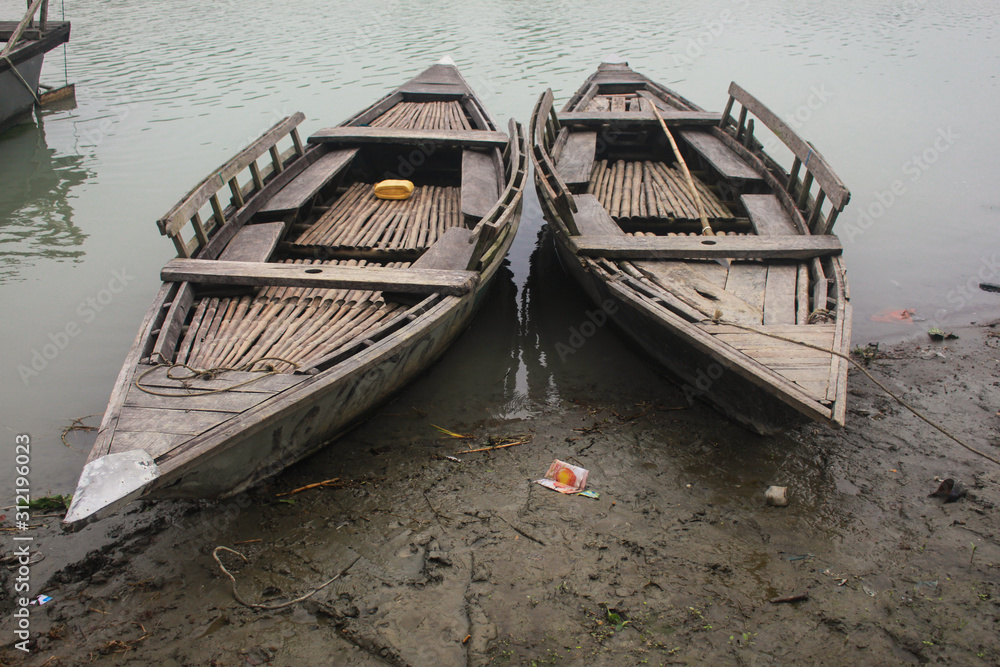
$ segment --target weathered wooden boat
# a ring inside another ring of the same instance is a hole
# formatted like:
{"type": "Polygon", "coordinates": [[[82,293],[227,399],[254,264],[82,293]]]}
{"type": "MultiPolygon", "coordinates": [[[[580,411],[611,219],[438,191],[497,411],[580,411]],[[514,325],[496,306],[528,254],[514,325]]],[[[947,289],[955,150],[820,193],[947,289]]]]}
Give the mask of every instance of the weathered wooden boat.
{"type": "Polygon", "coordinates": [[[167,263],[160,274],[164,282],[144,320],[115,385],[94,446],[64,522],[76,528],[137,498],[213,498],[235,494],[310,454],[350,428],[436,360],[470,322],[512,242],[519,223],[527,163],[527,140],[523,129],[513,121],[504,133],[450,60],[446,58],[340,125],[316,131],[303,146],[295,127],[304,119],[301,113],[286,118],[204,180],[157,222],[162,232],[174,241],[179,257],[167,263]],[[417,186],[409,200],[376,199],[372,184],[387,178],[407,178],[417,186]]]}
{"type": "Polygon", "coordinates": [[[0,41],[6,42],[0,52],[0,133],[16,123],[40,101],[39,84],[44,57],[47,52],[68,41],[71,27],[69,22],[54,22],[48,20],[48,0],[35,0],[30,3],[26,15],[18,22],[0,21],[0,41]],[[34,17],[40,12],[37,24],[34,17]]]}
{"type": "Polygon", "coordinates": [[[761,433],[775,432],[809,419],[837,426],[844,424],[847,360],[839,355],[850,351],[851,308],[839,241],[830,230],[851,195],[820,154],[758,100],[733,82],[724,113],[709,113],[622,63],[604,63],[557,113],[550,90],[540,96],[529,125],[537,189],[554,234],[561,261],[588,294],[630,338],[678,379],[689,399],[701,397],[744,426],[761,433]],[[787,172],[767,152],[783,143],[795,160],[787,172]]]}

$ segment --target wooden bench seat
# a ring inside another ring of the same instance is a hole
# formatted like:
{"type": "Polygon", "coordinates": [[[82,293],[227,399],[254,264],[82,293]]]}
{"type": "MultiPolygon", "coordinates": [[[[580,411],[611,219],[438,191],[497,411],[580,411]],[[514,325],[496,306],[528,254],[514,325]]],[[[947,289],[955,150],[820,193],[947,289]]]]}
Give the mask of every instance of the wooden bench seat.
{"type": "Polygon", "coordinates": [[[573,196],[577,206],[577,211],[573,216],[578,230],[581,236],[589,238],[609,236],[625,236],[625,234],[596,197],[591,194],[573,196]]]}
{"type": "Polygon", "coordinates": [[[765,236],[794,235],[799,233],[791,217],[776,195],[764,194],[762,195],[742,195],[740,199],[758,236],[765,236]]]}
{"type": "Polygon", "coordinates": [[[740,180],[759,181],[763,178],[748,164],[731,149],[709,131],[695,130],[680,130],[679,133],[688,143],[699,154],[727,180],[735,179],[740,180]]]}
{"type": "Polygon", "coordinates": [[[461,181],[461,211],[466,223],[470,228],[491,210],[498,200],[500,187],[497,161],[493,149],[486,152],[471,150],[464,150],[462,156],[461,181]]]}
{"type": "Polygon", "coordinates": [[[218,259],[222,261],[256,262],[266,262],[270,257],[284,233],[285,229],[285,222],[277,222],[250,224],[244,226],[237,232],[220,255],[218,259]]]}
{"type": "Polygon", "coordinates": [[[364,144],[395,144],[441,146],[458,146],[466,148],[503,148],[507,145],[508,137],[504,132],[481,130],[456,130],[412,129],[388,127],[368,127],[346,126],[320,129],[308,138],[309,143],[321,143],[344,146],[364,144]]]}
{"type": "Polygon", "coordinates": [[[713,259],[718,258],[741,259],[808,259],[821,256],[841,254],[843,249],[839,239],[833,235],[813,236],[802,235],[773,237],[749,236],[677,236],[611,237],[606,232],[599,236],[587,234],[569,239],[577,255],[623,259],[713,259]]]}
{"type": "MultiPolygon", "coordinates": [[[[561,125],[586,126],[593,126],[609,125],[613,127],[632,126],[658,126],[659,122],[652,111],[620,111],[616,112],[586,111],[560,112],[557,117],[561,125]]],[[[721,120],[721,114],[712,112],[701,112],[673,110],[661,110],[660,114],[668,126],[703,125],[718,125],[721,120]]]]}
{"type": "Polygon", "coordinates": [[[462,227],[450,227],[411,266],[412,269],[429,269],[466,270],[471,262],[473,254],[476,248],[475,235],[472,230],[462,227]]]}
{"type": "Polygon", "coordinates": [[[190,282],[202,284],[300,287],[326,289],[348,289],[413,293],[440,293],[448,295],[461,295],[470,292],[479,281],[479,275],[473,271],[418,268],[359,267],[352,266],[221,261],[217,260],[173,259],[161,269],[161,280],[168,282],[190,282]]]}
{"type": "Polygon", "coordinates": [[[597,132],[570,132],[559,156],[556,166],[557,171],[568,187],[585,187],[590,181],[596,155],[597,132]]]}
{"type": "Polygon", "coordinates": [[[359,149],[346,149],[332,150],[324,154],[264,204],[258,215],[266,217],[276,217],[297,211],[311,202],[319,192],[323,188],[336,176],[345,171],[356,155],[359,149]]]}

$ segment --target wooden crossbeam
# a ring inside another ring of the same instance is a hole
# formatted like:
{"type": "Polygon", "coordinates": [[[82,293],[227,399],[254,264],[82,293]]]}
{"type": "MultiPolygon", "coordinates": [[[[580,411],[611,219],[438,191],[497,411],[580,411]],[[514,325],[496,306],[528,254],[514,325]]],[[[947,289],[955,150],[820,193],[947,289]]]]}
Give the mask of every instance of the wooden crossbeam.
{"type": "Polygon", "coordinates": [[[338,145],[376,144],[383,143],[398,143],[416,145],[460,146],[468,148],[504,148],[509,140],[504,132],[477,130],[456,130],[412,129],[388,127],[361,127],[349,126],[320,129],[308,138],[308,143],[324,143],[338,145]]]}
{"type": "MultiPolygon", "coordinates": [[[[577,112],[561,112],[557,114],[559,122],[563,125],[590,126],[610,125],[614,126],[633,125],[658,125],[659,121],[651,111],[602,112],[598,111],[581,111],[577,112]]],[[[704,125],[709,126],[719,124],[722,118],[721,114],[712,112],[672,111],[664,109],[660,113],[668,126],[704,125]]]]}
{"type": "Polygon", "coordinates": [[[178,282],[187,281],[206,284],[302,287],[328,289],[351,289],[416,293],[429,293],[438,292],[448,295],[461,295],[470,292],[480,280],[476,272],[457,270],[411,269],[305,264],[287,264],[188,259],[174,259],[167,263],[161,271],[161,279],[166,282],[178,282]]]}
{"type": "Polygon", "coordinates": [[[835,235],[821,236],[798,236],[764,237],[753,236],[677,237],[664,236],[654,237],[591,237],[583,236],[568,239],[578,255],[622,259],[711,259],[720,258],[743,259],[806,259],[819,256],[840,254],[843,250],[840,241],[835,235]]]}

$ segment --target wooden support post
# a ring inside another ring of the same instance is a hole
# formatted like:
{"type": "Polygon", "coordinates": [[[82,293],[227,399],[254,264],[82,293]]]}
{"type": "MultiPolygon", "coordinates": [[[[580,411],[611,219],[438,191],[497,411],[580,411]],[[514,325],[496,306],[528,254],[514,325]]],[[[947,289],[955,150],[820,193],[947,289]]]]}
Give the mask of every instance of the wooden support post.
{"type": "Polygon", "coordinates": [[[239,184],[236,175],[233,178],[229,180],[229,185],[232,195],[233,205],[237,208],[242,208],[245,204],[239,184]]]}
{"type": "Polygon", "coordinates": [[[258,191],[263,188],[263,181],[259,167],[255,159],[250,162],[249,166],[255,191],[258,191]]]}
{"type": "Polygon", "coordinates": [[[269,150],[272,160],[275,175],[282,172],[284,168],[282,161],[281,156],[276,145],[272,145],[269,150]]]}

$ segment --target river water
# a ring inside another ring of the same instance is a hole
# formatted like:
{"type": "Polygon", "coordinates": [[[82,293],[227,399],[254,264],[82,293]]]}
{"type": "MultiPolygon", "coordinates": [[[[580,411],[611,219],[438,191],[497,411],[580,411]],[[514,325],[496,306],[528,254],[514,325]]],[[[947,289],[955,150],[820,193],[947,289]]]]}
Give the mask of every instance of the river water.
{"type": "MultiPolygon", "coordinates": [[[[290,3],[165,1],[154,3],[73,3],[65,10],[73,25],[70,45],[47,56],[43,83],[76,83],[76,107],[50,110],[0,137],[0,350],[0,408],[6,448],[19,432],[32,435],[34,492],[71,493],[86,453],[64,447],[59,433],[74,418],[101,412],[142,315],[159,286],[158,270],[174,251],[153,223],[197,181],[286,114],[305,112],[304,134],[342,120],[448,53],[498,118],[526,121],[535,97],[548,86],[563,102],[606,55],[614,54],[707,109],[721,110],[732,79],[766,102],[820,150],[854,194],[838,225],[849,271],[857,343],[910,337],[922,341],[926,328],[980,321],[1000,315],[1000,296],[979,291],[979,281],[1000,282],[1000,190],[996,186],[1000,134],[992,129],[1000,102],[1000,6],[993,2],[912,0],[818,3],[734,0],[595,3],[545,2],[332,3],[312,0],[290,3]],[[914,322],[877,322],[886,311],[915,310],[914,322]]],[[[583,320],[586,304],[555,265],[534,192],[528,192],[521,229],[509,256],[510,264],[481,318],[435,370],[420,380],[420,391],[440,396],[441,420],[457,426],[528,416],[535,408],[581,394],[656,389],[662,382],[615,332],[600,330],[578,353],[560,358],[555,350],[583,320]]],[[[24,2],[0,0],[0,18],[19,18],[24,2]]],[[[0,465],[0,495],[12,493],[13,465],[0,465]]],[[[71,433],[70,444],[85,448],[85,439],[71,433]]]]}

